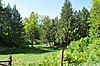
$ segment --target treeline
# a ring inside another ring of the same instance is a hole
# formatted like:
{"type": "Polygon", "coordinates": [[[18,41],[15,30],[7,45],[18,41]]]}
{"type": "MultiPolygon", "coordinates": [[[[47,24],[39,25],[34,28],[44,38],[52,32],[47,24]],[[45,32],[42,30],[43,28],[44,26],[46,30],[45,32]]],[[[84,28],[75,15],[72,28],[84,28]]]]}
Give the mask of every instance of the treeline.
{"type": "Polygon", "coordinates": [[[65,0],[65,2],[62,8],[61,16],[58,20],[58,17],[56,17],[52,19],[49,18],[49,16],[43,16],[39,15],[36,13],[32,12],[30,16],[30,17],[24,19],[22,23],[24,26],[25,34],[27,35],[25,35],[27,40],[31,42],[31,43],[33,47],[33,43],[38,43],[38,42],[47,44],[51,46],[65,46],[69,45],[70,42],[74,40],[77,40],[83,37],[86,37],[87,36],[89,32],[88,31],[90,27],[89,25],[90,23],[89,19],[90,15],[89,11],[84,6],[83,9],[78,11],[73,9],[69,0],[65,0]]]}
{"type": "Polygon", "coordinates": [[[56,17],[52,19],[51,20],[49,16],[42,16],[37,13],[33,12],[31,13],[30,17],[26,18],[25,17],[23,21],[20,15],[20,14],[16,8],[16,5],[12,6],[14,7],[12,9],[9,4],[5,7],[3,5],[1,1],[0,2],[0,46],[5,47],[22,47],[27,46],[31,44],[33,46],[35,44],[45,43],[46,44],[52,46],[65,46],[69,45],[71,41],[80,39],[80,38],[88,36],[90,27],[89,25],[90,23],[89,17],[90,19],[90,13],[84,6],[83,9],[78,11],[73,9],[71,4],[69,0],[65,0],[64,4],[61,11],[61,15],[60,18],[56,17]]]}

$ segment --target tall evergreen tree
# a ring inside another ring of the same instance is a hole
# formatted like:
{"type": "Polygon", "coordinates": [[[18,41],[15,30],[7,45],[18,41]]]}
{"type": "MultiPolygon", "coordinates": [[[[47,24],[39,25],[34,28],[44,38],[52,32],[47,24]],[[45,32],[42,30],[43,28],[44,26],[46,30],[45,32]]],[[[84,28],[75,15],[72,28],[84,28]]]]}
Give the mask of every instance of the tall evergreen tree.
{"type": "Polygon", "coordinates": [[[65,0],[64,4],[62,8],[61,19],[60,18],[60,23],[58,27],[57,35],[55,36],[57,36],[56,39],[57,37],[56,41],[60,43],[61,46],[65,46],[69,44],[71,39],[73,38],[70,36],[71,34],[72,27],[71,29],[72,25],[71,27],[72,20],[71,22],[72,18],[72,15],[73,13],[71,4],[69,0],[65,0]]]}
{"type": "Polygon", "coordinates": [[[69,44],[70,42],[73,37],[72,35],[71,37],[72,33],[72,25],[73,21],[72,23],[73,17],[72,19],[73,12],[72,7],[70,1],[71,0],[65,0],[64,4],[62,8],[62,11],[60,21],[57,32],[56,37],[56,43],[57,41],[60,45],[61,47],[62,45],[61,59],[60,66],[63,66],[63,58],[64,50],[64,46],[70,45],[69,44]]]}
{"type": "MultiPolygon", "coordinates": [[[[1,30],[3,30],[2,33],[2,42],[3,40],[2,46],[7,46],[7,42],[8,43],[11,41],[7,41],[8,36],[7,38],[8,34],[9,29],[8,31],[9,27],[10,28],[9,24],[10,26],[10,21],[9,21],[11,16],[10,12],[5,8],[3,8],[2,13],[1,17],[2,15],[1,20],[2,18],[1,25],[1,30]]],[[[10,7],[9,6],[9,8],[10,8],[10,7]]]]}
{"type": "Polygon", "coordinates": [[[12,39],[16,45],[14,46],[20,46],[21,43],[20,43],[22,39],[23,26],[21,25],[22,19],[22,17],[21,17],[19,12],[18,11],[16,7],[16,5],[14,5],[12,9],[12,11],[11,15],[12,13],[11,18],[11,24],[10,22],[11,26],[12,29],[11,30],[12,33],[11,34],[13,39],[12,39]]]}
{"type": "Polygon", "coordinates": [[[13,46],[18,47],[21,45],[18,45],[22,43],[20,43],[21,39],[19,38],[21,38],[22,28],[21,23],[21,19],[17,19],[20,18],[21,18],[17,9],[16,10],[16,6],[13,7],[13,10],[10,6],[10,4],[8,4],[4,9],[2,6],[1,14],[1,18],[0,16],[1,22],[1,28],[0,29],[3,31],[0,31],[1,32],[0,36],[1,35],[0,37],[2,37],[2,42],[3,40],[2,46],[11,47],[15,47],[13,46]]]}

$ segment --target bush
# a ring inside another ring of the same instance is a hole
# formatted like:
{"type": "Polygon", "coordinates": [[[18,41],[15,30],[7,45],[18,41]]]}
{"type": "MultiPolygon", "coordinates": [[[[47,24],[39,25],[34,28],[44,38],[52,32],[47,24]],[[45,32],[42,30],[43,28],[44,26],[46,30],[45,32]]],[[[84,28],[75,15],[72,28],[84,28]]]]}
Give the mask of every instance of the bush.
{"type": "Polygon", "coordinates": [[[65,52],[64,59],[65,64],[73,66],[73,65],[77,66],[75,65],[81,65],[89,63],[90,64],[94,64],[92,63],[98,64],[100,59],[100,38],[95,39],[91,41],[92,40],[88,40],[91,38],[87,37],[84,37],[86,38],[81,38],[80,40],[71,42],[71,43],[68,47],[65,52]]]}

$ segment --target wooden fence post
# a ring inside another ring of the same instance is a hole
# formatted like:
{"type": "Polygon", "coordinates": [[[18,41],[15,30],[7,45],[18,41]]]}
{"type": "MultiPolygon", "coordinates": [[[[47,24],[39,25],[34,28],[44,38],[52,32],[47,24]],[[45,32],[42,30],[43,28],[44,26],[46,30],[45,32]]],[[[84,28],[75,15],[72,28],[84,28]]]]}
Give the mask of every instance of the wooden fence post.
{"type": "Polygon", "coordinates": [[[12,66],[12,56],[9,57],[9,61],[8,65],[11,66],[12,66]]]}

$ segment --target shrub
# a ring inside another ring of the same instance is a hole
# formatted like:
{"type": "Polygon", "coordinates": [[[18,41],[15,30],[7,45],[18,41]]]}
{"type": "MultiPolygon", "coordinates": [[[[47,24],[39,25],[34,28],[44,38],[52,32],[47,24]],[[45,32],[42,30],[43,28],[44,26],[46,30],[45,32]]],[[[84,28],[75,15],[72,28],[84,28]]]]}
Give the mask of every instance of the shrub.
{"type": "Polygon", "coordinates": [[[74,66],[79,65],[87,64],[88,63],[93,65],[93,63],[98,64],[98,63],[100,59],[100,38],[97,38],[91,41],[92,40],[88,40],[91,38],[88,37],[84,37],[86,38],[81,38],[80,40],[71,42],[71,43],[68,47],[65,52],[64,59],[65,64],[68,65],[72,65],[70,66],[76,65],[74,66]]]}

